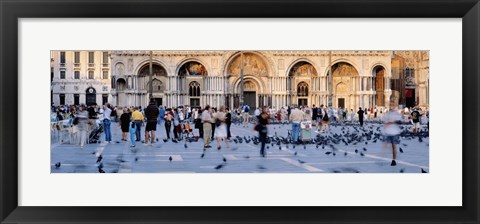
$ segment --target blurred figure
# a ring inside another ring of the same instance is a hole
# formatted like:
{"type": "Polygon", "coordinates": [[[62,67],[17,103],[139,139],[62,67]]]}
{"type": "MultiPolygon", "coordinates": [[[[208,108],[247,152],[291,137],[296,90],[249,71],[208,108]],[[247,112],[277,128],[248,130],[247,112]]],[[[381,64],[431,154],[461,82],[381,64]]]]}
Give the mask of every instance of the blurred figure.
{"type": "Polygon", "coordinates": [[[413,133],[417,133],[419,131],[420,127],[420,122],[421,114],[418,110],[418,108],[414,108],[412,112],[411,113],[413,125],[413,133]]]}
{"type": "Polygon", "coordinates": [[[112,111],[109,103],[108,103],[104,105],[103,116],[103,120],[105,136],[105,141],[108,143],[112,142],[111,141],[112,136],[111,131],[111,115],[112,111]]]}
{"type": "MultiPolygon", "coordinates": [[[[261,143],[260,155],[263,157],[267,156],[266,155],[265,147],[268,131],[267,124],[269,124],[269,120],[268,117],[269,117],[266,111],[262,111],[258,119],[258,122],[256,126],[255,125],[255,130],[259,132],[259,139],[261,143]]],[[[300,110],[296,109],[297,110],[301,112],[300,110]]],[[[297,137],[298,139],[298,134],[297,137]]]]}
{"type": "Polygon", "coordinates": [[[249,113],[250,108],[247,104],[245,105],[244,105],[242,109],[243,123],[243,127],[248,127],[249,113]]]}
{"type": "Polygon", "coordinates": [[[226,118],[225,107],[223,106],[221,106],[219,111],[215,114],[216,124],[215,134],[217,141],[217,149],[220,150],[221,148],[221,140],[223,140],[226,144],[227,148],[229,148],[229,145],[227,139],[227,129],[226,118]]]}
{"type": "Polygon", "coordinates": [[[226,113],[226,117],[227,133],[227,139],[230,140],[231,136],[231,131],[230,131],[232,120],[232,113],[231,115],[230,111],[228,107],[225,109],[226,113]]]}
{"type": "Polygon", "coordinates": [[[155,101],[152,97],[149,104],[145,110],[145,116],[147,120],[147,122],[145,130],[145,144],[147,144],[151,145],[154,143],[155,139],[155,133],[157,124],[157,120],[160,112],[158,108],[155,104],[155,101]],[[149,144],[149,139],[151,136],[150,142],[149,144]]]}
{"type": "Polygon", "coordinates": [[[133,112],[132,115],[132,119],[135,123],[136,130],[135,135],[136,133],[136,141],[141,141],[141,133],[140,135],[141,130],[141,126],[143,126],[144,117],[142,113],[139,111],[139,107],[135,107],[133,112]]]}
{"type": "Polygon", "coordinates": [[[396,144],[400,144],[400,135],[401,131],[398,125],[401,121],[402,117],[400,113],[395,110],[389,110],[384,116],[384,134],[385,148],[388,147],[388,144],[391,144],[392,148],[392,159],[391,166],[396,166],[396,144]]]}
{"type": "Polygon", "coordinates": [[[80,134],[80,139],[79,144],[80,142],[80,147],[83,148],[85,144],[89,140],[87,139],[88,123],[88,112],[86,111],[84,105],[80,106],[79,111],[77,115],[78,121],[77,127],[80,134]]]}

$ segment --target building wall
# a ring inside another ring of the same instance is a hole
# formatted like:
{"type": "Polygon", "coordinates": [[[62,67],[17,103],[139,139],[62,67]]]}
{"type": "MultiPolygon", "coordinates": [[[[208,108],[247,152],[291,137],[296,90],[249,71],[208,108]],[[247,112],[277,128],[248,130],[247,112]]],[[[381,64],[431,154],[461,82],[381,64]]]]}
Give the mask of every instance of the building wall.
{"type": "Polygon", "coordinates": [[[75,51],[52,51],[52,60],[51,64],[54,76],[51,85],[53,93],[53,105],[60,105],[60,95],[65,94],[65,104],[70,105],[74,105],[74,94],[78,94],[79,98],[80,104],[86,104],[86,92],[89,87],[96,89],[96,103],[100,105],[102,102],[102,95],[108,95],[108,102],[112,102],[110,83],[111,69],[110,58],[105,64],[103,61],[103,51],[94,51],[94,63],[89,64],[88,61],[89,51],[78,51],[80,54],[80,63],[74,63],[74,57],[75,51]],[[65,63],[62,65],[60,58],[61,52],[65,52],[65,63]],[[88,78],[89,71],[93,71],[94,76],[93,80],[88,78]],[[77,70],[80,75],[79,79],[75,79],[74,75],[77,70]],[[107,79],[103,79],[103,71],[107,71],[107,79]],[[61,79],[61,71],[65,71],[65,78],[61,79]]]}
{"type": "MultiPolygon", "coordinates": [[[[398,102],[401,97],[393,97],[405,93],[392,91],[391,84],[402,78],[404,66],[415,66],[417,76],[414,84],[419,86],[417,95],[420,103],[428,104],[428,71],[419,67],[428,68],[428,52],[408,55],[404,52],[384,51],[221,51],[152,51],[152,64],[165,69],[165,74],[159,73],[152,76],[152,80],[161,83],[159,91],[153,93],[153,97],[160,100],[164,106],[190,105],[189,84],[193,81],[200,83],[201,93],[199,97],[200,106],[211,105],[217,107],[224,105],[235,107],[245,101],[257,106],[267,105],[277,108],[293,104],[305,103],[309,106],[323,104],[338,107],[339,99],[343,99],[346,108],[355,110],[359,107],[372,107],[377,106],[375,68],[384,68],[384,73],[382,95],[385,106],[389,106],[392,98],[398,102]],[[355,73],[339,76],[329,72],[330,67],[345,64],[354,68],[355,73]],[[297,73],[291,76],[289,72],[296,69],[303,64],[311,65],[313,70],[309,69],[307,73],[297,73]],[[184,70],[190,71],[193,62],[193,66],[202,65],[206,72],[199,75],[188,72],[184,75],[184,70]],[[296,86],[300,83],[306,84],[308,88],[308,95],[300,96],[296,86]],[[244,94],[240,95],[242,82],[240,68],[242,53],[244,65],[244,94]]],[[[66,79],[59,79],[59,52],[53,53],[54,79],[52,83],[54,103],[58,104],[59,94],[66,94],[66,104],[73,102],[73,93],[84,94],[87,88],[91,86],[97,90],[97,102],[101,102],[101,94],[109,94],[109,103],[121,106],[146,106],[149,98],[148,84],[150,75],[141,76],[139,71],[150,63],[150,51],[111,51],[108,69],[109,75],[108,79],[100,79],[101,72],[104,68],[101,60],[101,51],[95,52],[95,80],[87,79],[88,63],[80,64],[81,80],[73,80],[73,51],[67,52],[66,79]],[[121,88],[123,82],[125,82],[125,88],[121,88]]],[[[87,60],[88,52],[82,51],[82,63],[87,60]]],[[[80,103],[85,102],[85,96],[81,94],[80,103]]]]}

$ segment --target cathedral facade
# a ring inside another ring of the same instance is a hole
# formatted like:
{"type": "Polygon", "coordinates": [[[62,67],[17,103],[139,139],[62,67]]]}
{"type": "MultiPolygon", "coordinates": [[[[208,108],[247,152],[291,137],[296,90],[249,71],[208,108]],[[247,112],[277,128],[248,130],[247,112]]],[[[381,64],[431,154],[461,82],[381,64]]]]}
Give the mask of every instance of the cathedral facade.
{"type": "MultiPolygon", "coordinates": [[[[108,68],[104,69],[105,57],[100,57],[100,67],[93,70],[101,75],[94,75],[94,80],[89,80],[90,64],[85,65],[86,78],[79,80],[86,83],[78,88],[79,103],[91,103],[93,98],[88,99],[87,95],[93,87],[98,105],[105,102],[120,106],[147,106],[150,95],[156,100],[158,105],[171,106],[189,105],[195,107],[210,105],[216,107],[223,105],[235,108],[243,103],[252,107],[267,106],[278,108],[289,105],[330,105],[347,109],[370,108],[375,107],[380,108],[398,105],[428,107],[429,51],[108,51],[108,68]],[[150,63],[153,74],[150,78],[150,63]],[[102,76],[106,70],[108,77],[102,76]]],[[[57,105],[61,104],[60,94],[64,94],[63,104],[75,104],[67,91],[72,87],[57,88],[61,82],[66,86],[73,85],[67,80],[61,80],[61,67],[55,64],[62,52],[56,51],[52,53],[53,62],[53,102],[57,105]]],[[[91,55],[91,52],[78,52],[63,52],[66,56],[91,55]]],[[[105,52],[96,52],[99,56],[103,56],[105,52]]]]}

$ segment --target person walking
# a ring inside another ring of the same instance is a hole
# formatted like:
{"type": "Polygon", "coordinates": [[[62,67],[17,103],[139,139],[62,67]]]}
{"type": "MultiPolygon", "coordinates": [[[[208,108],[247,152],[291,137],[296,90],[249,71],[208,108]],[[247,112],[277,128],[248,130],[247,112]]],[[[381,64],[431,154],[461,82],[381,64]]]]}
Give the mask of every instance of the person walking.
{"type": "Polygon", "coordinates": [[[105,104],[103,114],[103,120],[105,136],[105,141],[110,144],[112,136],[111,133],[111,115],[112,111],[110,107],[110,104],[106,103],[108,104],[105,104]]]}
{"type": "Polygon", "coordinates": [[[396,166],[396,145],[400,143],[400,135],[401,131],[399,127],[398,128],[398,123],[400,123],[402,118],[400,113],[395,110],[391,110],[385,114],[384,117],[384,130],[385,148],[390,144],[391,144],[392,150],[392,159],[391,166],[396,166]]]}
{"type": "Polygon", "coordinates": [[[221,106],[219,111],[216,113],[215,117],[216,121],[215,126],[217,126],[215,130],[215,134],[217,141],[217,149],[220,150],[221,148],[221,140],[223,140],[226,144],[227,148],[229,148],[229,145],[227,139],[227,129],[226,118],[225,107],[223,106],[221,106]]]}
{"type": "MultiPolygon", "coordinates": [[[[259,139],[261,143],[260,154],[260,156],[265,157],[266,157],[266,152],[265,147],[268,131],[267,125],[269,124],[269,120],[268,117],[269,117],[266,111],[262,111],[257,122],[257,125],[255,126],[255,130],[259,132],[259,139]]],[[[299,111],[301,110],[296,109],[299,111]]]]}
{"type": "MultiPolygon", "coordinates": [[[[300,123],[303,119],[303,112],[296,107],[292,110],[290,117],[290,121],[292,122],[292,128],[293,138],[294,144],[298,144],[299,133],[300,127],[300,123]]],[[[267,118],[264,119],[268,119],[268,115],[265,111],[267,118]]]]}
{"type": "Polygon", "coordinates": [[[321,133],[328,132],[329,130],[330,116],[331,116],[327,110],[327,108],[324,109],[324,114],[322,120],[322,126],[323,130],[321,130],[321,133]]]}
{"type": "Polygon", "coordinates": [[[418,110],[418,108],[414,108],[411,113],[412,120],[413,124],[413,133],[418,133],[420,128],[420,120],[421,114],[418,110]]]}
{"type": "Polygon", "coordinates": [[[210,138],[211,132],[211,126],[213,122],[213,120],[211,114],[211,109],[209,105],[207,105],[201,115],[201,119],[203,124],[203,130],[204,134],[203,136],[204,144],[204,148],[211,148],[210,144],[211,136],[210,138]]]}
{"type": "Polygon", "coordinates": [[[142,113],[140,112],[138,107],[134,107],[134,110],[132,114],[132,119],[135,123],[136,130],[135,133],[136,137],[136,141],[141,141],[141,126],[143,126],[144,117],[142,113]]]}
{"type": "Polygon", "coordinates": [[[79,111],[76,117],[78,118],[78,122],[77,126],[80,136],[79,144],[82,149],[87,142],[88,142],[87,136],[88,128],[88,113],[83,105],[82,104],[79,108],[79,111]]]}
{"type": "Polygon", "coordinates": [[[155,133],[157,124],[157,120],[160,112],[158,108],[154,99],[152,97],[149,104],[145,110],[145,116],[147,120],[147,122],[145,130],[145,144],[147,144],[151,145],[154,143],[155,139],[155,133]],[[151,138],[151,139],[148,138],[152,137],[151,138]],[[149,142],[150,139],[150,144],[149,142]]]}
{"type": "Polygon", "coordinates": [[[135,147],[136,145],[136,140],[137,124],[136,122],[132,120],[129,124],[129,131],[131,143],[130,147],[135,147]]]}
{"type": "Polygon", "coordinates": [[[225,121],[227,128],[227,138],[229,141],[231,137],[231,133],[230,129],[232,121],[232,115],[228,107],[225,109],[226,113],[226,123],[225,121]]]}
{"type": "Polygon", "coordinates": [[[165,125],[164,123],[167,139],[168,141],[170,138],[172,123],[172,122],[174,118],[173,116],[174,116],[171,108],[167,108],[164,116],[165,125]]]}
{"type": "Polygon", "coordinates": [[[360,106],[358,112],[357,110],[358,117],[360,124],[361,127],[363,127],[363,123],[364,113],[365,113],[360,106]]]}

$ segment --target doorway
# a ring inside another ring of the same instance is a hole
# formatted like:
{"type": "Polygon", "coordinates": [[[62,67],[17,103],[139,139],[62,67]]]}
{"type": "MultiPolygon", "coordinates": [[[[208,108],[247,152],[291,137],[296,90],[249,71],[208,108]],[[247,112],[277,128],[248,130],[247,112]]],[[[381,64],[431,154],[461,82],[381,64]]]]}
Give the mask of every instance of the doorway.
{"type": "Polygon", "coordinates": [[[343,98],[338,98],[338,101],[337,108],[345,108],[345,99],[343,98]]]}
{"type": "Polygon", "coordinates": [[[298,106],[300,107],[304,106],[308,106],[308,99],[306,98],[302,98],[298,99],[298,106]]]}
{"type": "Polygon", "coordinates": [[[255,108],[257,107],[256,102],[256,92],[254,91],[245,91],[244,94],[244,104],[249,106],[251,108],[250,113],[253,113],[254,109],[255,108]]]}
{"type": "Polygon", "coordinates": [[[96,90],[93,88],[91,87],[86,90],[86,105],[89,106],[93,104],[96,104],[96,90]]]}

